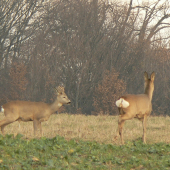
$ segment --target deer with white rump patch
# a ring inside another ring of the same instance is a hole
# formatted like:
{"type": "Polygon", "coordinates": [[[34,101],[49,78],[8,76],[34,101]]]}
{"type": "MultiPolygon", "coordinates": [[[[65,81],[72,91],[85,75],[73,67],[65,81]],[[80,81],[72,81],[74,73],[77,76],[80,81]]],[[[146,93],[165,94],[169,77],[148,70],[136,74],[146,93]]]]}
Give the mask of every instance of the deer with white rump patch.
{"type": "Polygon", "coordinates": [[[144,81],[145,79],[144,88],[144,94],[140,94],[136,95],[132,94],[128,94],[120,97],[119,100],[116,101],[116,105],[118,108],[119,112],[118,127],[117,134],[115,138],[115,141],[118,137],[119,134],[120,136],[122,145],[123,144],[124,144],[123,134],[122,132],[125,121],[133,118],[137,118],[142,121],[143,125],[143,143],[146,143],[146,120],[147,118],[150,114],[152,110],[152,105],[151,100],[152,102],[152,97],[154,89],[154,85],[155,73],[153,72],[150,79],[148,77],[148,73],[146,72],[144,72],[144,81]]]}
{"type": "Polygon", "coordinates": [[[48,120],[50,116],[54,113],[64,104],[70,104],[71,102],[68,98],[64,91],[64,87],[59,86],[59,87],[56,88],[57,93],[57,97],[55,101],[51,104],[48,104],[43,102],[39,102],[21,101],[12,101],[3,105],[1,108],[1,112],[4,112],[5,117],[4,119],[0,121],[0,125],[2,133],[3,135],[4,133],[4,129],[7,125],[16,121],[22,121],[26,122],[29,121],[33,121],[34,133],[35,136],[37,131],[39,128],[42,136],[42,131],[41,122],[46,121],[48,120]]]}

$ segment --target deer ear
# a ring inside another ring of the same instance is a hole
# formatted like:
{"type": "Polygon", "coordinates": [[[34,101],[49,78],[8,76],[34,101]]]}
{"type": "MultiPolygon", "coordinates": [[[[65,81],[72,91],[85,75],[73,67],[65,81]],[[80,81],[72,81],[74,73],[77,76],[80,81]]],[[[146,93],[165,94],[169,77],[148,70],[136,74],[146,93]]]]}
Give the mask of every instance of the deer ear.
{"type": "Polygon", "coordinates": [[[145,70],[144,75],[145,82],[147,79],[148,81],[148,74],[145,70]]]}
{"type": "Polygon", "coordinates": [[[151,81],[154,81],[155,77],[155,72],[152,72],[151,77],[151,81]]]}
{"type": "Polygon", "coordinates": [[[62,93],[60,91],[56,90],[57,95],[60,95],[62,93]]]}
{"type": "Polygon", "coordinates": [[[59,87],[55,88],[57,93],[57,95],[64,93],[64,87],[62,86],[57,86],[59,87]]]}
{"type": "Polygon", "coordinates": [[[65,87],[61,86],[60,87],[61,92],[64,92],[64,88],[65,87]]]}

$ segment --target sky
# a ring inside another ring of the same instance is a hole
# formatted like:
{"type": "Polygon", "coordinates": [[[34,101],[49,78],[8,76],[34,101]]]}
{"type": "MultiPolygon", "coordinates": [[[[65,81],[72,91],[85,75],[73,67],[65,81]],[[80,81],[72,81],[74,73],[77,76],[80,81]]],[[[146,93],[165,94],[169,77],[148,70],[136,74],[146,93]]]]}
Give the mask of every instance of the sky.
{"type": "MultiPolygon", "coordinates": [[[[154,4],[156,2],[158,2],[158,0],[133,0],[132,5],[132,6],[141,5],[145,3],[147,4],[145,5],[154,4]]],[[[160,31],[160,33],[166,37],[169,37],[170,35],[170,28],[167,28],[160,31]]],[[[107,0],[110,2],[112,1],[120,3],[123,2],[121,3],[125,3],[129,4],[130,2],[130,0],[107,0]]],[[[166,5],[170,6],[170,0],[160,0],[159,5],[160,5],[166,2],[166,5]]],[[[158,19],[157,21],[158,18],[156,16],[154,21],[153,19],[153,22],[151,24],[157,23],[158,19]]],[[[170,18],[168,18],[168,19],[163,22],[170,23],[170,18]]],[[[168,12],[167,10],[166,13],[169,13],[170,15],[170,7],[168,12]]],[[[160,15],[159,20],[162,15],[162,13],[160,13],[160,15]]]]}
{"type": "MultiPolygon", "coordinates": [[[[150,4],[148,3],[153,3],[159,0],[133,0],[133,4],[136,5],[144,3],[144,2],[150,4]]],[[[131,1],[129,0],[107,0],[110,2],[114,1],[115,2],[129,3],[131,1]]],[[[162,0],[162,2],[169,1],[170,1],[170,0],[162,0]]]]}

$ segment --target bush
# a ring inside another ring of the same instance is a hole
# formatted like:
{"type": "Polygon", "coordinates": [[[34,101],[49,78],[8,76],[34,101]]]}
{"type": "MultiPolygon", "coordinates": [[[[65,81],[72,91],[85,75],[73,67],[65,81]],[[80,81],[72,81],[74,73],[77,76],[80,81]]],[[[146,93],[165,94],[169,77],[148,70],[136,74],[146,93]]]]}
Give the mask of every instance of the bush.
{"type": "Polygon", "coordinates": [[[121,95],[125,93],[126,87],[126,85],[124,81],[120,79],[118,79],[119,73],[118,73],[113,69],[111,72],[107,70],[107,71],[104,72],[104,77],[102,81],[95,90],[94,99],[93,98],[94,104],[95,112],[92,113],[99,115],[97,114],[111,114],[115,115],[117,111],[117,106],[116,108],[115,102],[121,95]]]}

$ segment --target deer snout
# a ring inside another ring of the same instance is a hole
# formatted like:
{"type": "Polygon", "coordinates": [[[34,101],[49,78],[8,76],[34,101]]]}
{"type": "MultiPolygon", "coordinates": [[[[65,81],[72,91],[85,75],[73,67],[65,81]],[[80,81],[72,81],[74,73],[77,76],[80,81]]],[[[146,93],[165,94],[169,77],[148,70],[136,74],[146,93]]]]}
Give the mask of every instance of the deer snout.
{"type": "Polygon", "coordinates": [[[66,104],[71,104],[71,101],[70,101],[66,104]]]}

